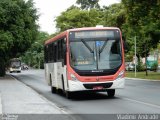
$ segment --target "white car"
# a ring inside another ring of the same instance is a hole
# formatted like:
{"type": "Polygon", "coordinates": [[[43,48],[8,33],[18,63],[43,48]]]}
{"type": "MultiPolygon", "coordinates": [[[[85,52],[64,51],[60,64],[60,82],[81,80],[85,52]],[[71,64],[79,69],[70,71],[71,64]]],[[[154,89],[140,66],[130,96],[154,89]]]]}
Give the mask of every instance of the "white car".
{"type": "Polygon", "coordinates": [[[135,67],[135,65],[131,62],[126,62],[125,65],[125,69],[128,71],[133,71],[135,67]]]}

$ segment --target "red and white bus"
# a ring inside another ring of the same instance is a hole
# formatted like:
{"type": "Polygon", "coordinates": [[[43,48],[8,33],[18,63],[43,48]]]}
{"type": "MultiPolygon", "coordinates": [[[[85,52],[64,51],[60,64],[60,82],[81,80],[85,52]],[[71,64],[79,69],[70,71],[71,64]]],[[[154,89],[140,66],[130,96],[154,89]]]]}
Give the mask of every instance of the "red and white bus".
{"type": "Polygon", "coordinates": [[[69,99],[73,94],[73,92],[80,91],[93,91],[97,92],[106,91],[111,98],[115,95],[115,89],[120,88],[124,88],[125,79],[124,78],[125,70],[124,53],[122,37],[121,32],[118,28],[114,27],[91,27],[87,28],[83,28],[71,29],[65,31],[50,39],[45,42],[45,71],[45,78],[47,82],[49,86],[50,84],[52,93],[54,93],[58,90],[62,90],[66,95],[69,99]]]}

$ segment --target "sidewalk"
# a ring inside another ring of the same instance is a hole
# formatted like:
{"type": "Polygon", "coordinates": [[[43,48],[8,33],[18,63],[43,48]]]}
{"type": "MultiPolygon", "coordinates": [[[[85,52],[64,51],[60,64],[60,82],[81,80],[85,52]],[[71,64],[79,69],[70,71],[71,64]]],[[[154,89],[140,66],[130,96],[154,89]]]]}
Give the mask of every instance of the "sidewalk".
{"type": "Polygon", "coordinates": [[[63,111],[54,104],[50,102],[42,96],[40,95],[30,88],[12,77],[8,75],[7,74],[4,78],[0,77],[0,114],[65,114],[64,111],[63,111]]]}

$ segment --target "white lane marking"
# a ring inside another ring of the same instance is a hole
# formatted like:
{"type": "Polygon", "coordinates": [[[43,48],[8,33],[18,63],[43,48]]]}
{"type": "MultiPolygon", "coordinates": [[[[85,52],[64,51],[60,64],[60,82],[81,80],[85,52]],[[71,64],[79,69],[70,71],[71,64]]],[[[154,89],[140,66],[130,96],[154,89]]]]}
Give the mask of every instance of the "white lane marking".
{"type": "Polygon", "coordinates": [[[125,77],[126,80],[130,80],[143,81],[151,81],[156,82],[160,82],[160,80],[155,80],[147,79],[135,78],[131,78],[125,77]]]}
{"type": "Polygon", "coordinates": [[[122,98],[122,99],[134,102],[141,104],[142,104],[153,107],[160,109],[160,105],[158,105],[154,104],[141,101],[133,99],[127,98],[122,98]]]}

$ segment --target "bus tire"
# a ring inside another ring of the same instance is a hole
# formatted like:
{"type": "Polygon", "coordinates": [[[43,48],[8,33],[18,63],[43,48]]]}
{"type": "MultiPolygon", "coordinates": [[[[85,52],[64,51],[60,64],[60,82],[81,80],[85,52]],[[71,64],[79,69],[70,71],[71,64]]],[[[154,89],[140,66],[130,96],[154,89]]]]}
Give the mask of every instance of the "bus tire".
{"type": "Polygon", "coordinates": [[[57,91],[55,87],[51,86],[51,91],[52,93],[56,93],[56,91],[57,91]]]}
{"type": "Polygon", "coordinates": [[[52,79],[50,74],[50,81],[51,89],[51,93],[56,93],[56,91],[57,91],[55,87],[52,86],[52,79]]]}
{"type": "Polygon", "coordinates": [[[68,91],[66,91],[65,94],[66,98],[71,99],[72,97],[72,92],[68,91]]]}
{"type": "Polygon", "coordinates": [[[108,91],[107,89],[108,97],[114,97],[115,95],[115,89],[109,89],[108,91]]]}

